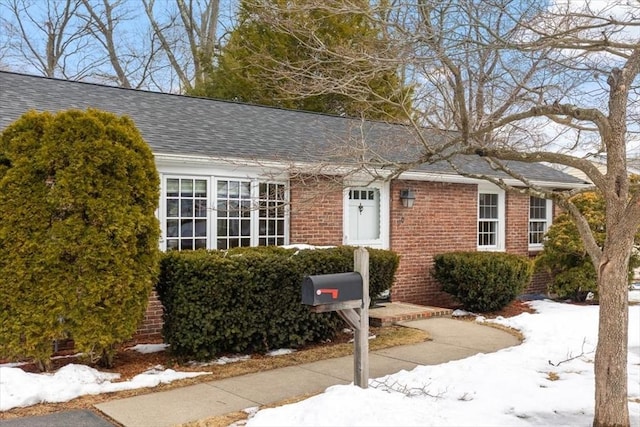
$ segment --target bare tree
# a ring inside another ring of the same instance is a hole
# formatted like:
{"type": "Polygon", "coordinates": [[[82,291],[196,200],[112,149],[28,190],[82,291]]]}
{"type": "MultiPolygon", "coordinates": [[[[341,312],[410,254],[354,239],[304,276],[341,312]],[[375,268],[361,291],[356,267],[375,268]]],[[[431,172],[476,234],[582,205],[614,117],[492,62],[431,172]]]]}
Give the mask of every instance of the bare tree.
{"type": "Polygon", "coordinates": [[[220,0],[175,0],[175,9],[164,9],[159,18],[156,14],[156,0],[142,0],[149,21],[172,70],[178,77],[182,91],[188,91],[205,81],[213,64],[218,40],[217,32],[220,9],[220,0]]]}
{"type": "MultiPolygon", "coordinates": [[[[542,3],[531,0],[456,0],[380,1],[373,13],[365,10],[358,1],[311,0],[301,2],[295,16],[311,15],[314,10],[337,14],[355,10],[368,14],[371,21],[386,28],[384,48],[353,49],[348,43],[329,49],[308,30],[314,27],[300,18],[287,20],[279,8],[291,8],[290,2],[256,0],[254,10],[274,27],[293,36],[325,61],[323,67],[340,69],[356,62],[366,62],[384,70],[403,67],[405,77],[414,85],[412,109],[406,113],[412,120],[412,134],[401,151],[396,140],[390,153],[373,146],[362,158],[371,159],[370,168],[393,165],[397,173],[427,162],[446,161],[460,174],[488,180],[510,191],[525,192],[552,199],[573,216],[597,274],[600,306],[599,337],[595,359],[595,426],[629,426],[627,386],[628,285],[627,273],[634,235],[640,225],[640,192],[630,181],[627,169],[628,143],[638,130],[640,103],[640,2],[627,2],[627,6],[585,2],[578,9],[573,2],[542,3]],[[509,167],[511,161],[532,163],[543,162],[574,167],[584,172],[606,201],[606,241],[599,247],[585,219],[570,199],[579,191],[560,191],[536,185],[509,167]],[[458,159],[459,154],[481,156],[493,169],[503,171],[519,182],[520,186],[510,187],[501,179],[468,173],[458,159]],[[597,155],[606,155],[607,169],[602,173],[589,159],[597,155]],[[431,138],[440,131],[441,137],[431,138]]],[[[358,75],[341,76],[340,72],[314,73],[312,64],[279,62],[271,68],[272,78],[287,89],[291,97],[306,97],[330,91],[365,100],[372,92],[358,75]]]]}
{"type": "Polygon", "coordinates": [[[96,75],[102,79],[114,81],[119,86],[127,88],[138,88],[147,86],[147,81],[153,73],[157,71],[155,61],[158,48],[156,35],[149,29],[139,23],[141,17],[127,0],[80,0],[83,6],[83,10],[79,11],[79,15],[85,20],[90,33],[100,47],[101,56],[110,66],[109,70],[96,70],[96,75]]]}
{"type": "Polygon", "coordinates": [[[40,1],[18,0],[1,0],[0,8],[6,12],[0,14],[0,21],[5,39],[3,43],[3,55],[9,68],[16,68],[20,69],[31,68],[37,72],[48,77],[61,77],[69,79],[81,79],[89,73],[95,62],[87,53],[91,46],[87,37],[88,32],[87,23],[76,16],[82,0],[52,0],[40,1]]]}
{"type": "MultiPolygon", "coordinates": [[[[0,0],[0,54],[5,68],[24,70],[25,65],[42,75],[77,80],[90,80],[109,83],[129,88],[150,88],[166,92],[186,92],[205,80],[213,65],[217,48],[219,44],[220,0],[178,0],[174,2],[145,0],[141,3],[128,0],[0,0]]],[[[228,26],[234,20],[233,16],[225,16],[224,21],[228,26]]],[[[233,0],[222,3],[231,10],[234,4],[233,0]]]]}

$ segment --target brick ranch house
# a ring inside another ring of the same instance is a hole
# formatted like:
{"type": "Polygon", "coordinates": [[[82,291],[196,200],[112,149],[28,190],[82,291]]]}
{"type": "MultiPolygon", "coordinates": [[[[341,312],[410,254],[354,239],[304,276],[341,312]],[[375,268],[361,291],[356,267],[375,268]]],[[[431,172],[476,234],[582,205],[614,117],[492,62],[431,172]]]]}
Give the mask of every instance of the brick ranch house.
{"type": "MultiPolygon", "coordinates": [[[[152,149],[161,181],[161,198],[157,213],[162,231],[161,250],[222,249],[237,246],[278,245],[300,243],[315,245],[362,245],[393,250],[402,256],[391,300],[431,305],[448,305],[452,300],[430,276],[433,256],[439,253],[458,250],[491,250],[533,256],[542,249],[542,236],[552,221],[554,209],[551,201],[520,194],[507,193],[488,182],[461,176],[445,163],[422,165],[391,179],[372,180],[371,175],[352,173],[354,160],[363,154],[356,149],[366,141],[382,144],[385,139],[396,153],[403,144],[404,126],[357,120],[334,116],[183,96],[126,89],[4,72],[0,72],[0,131],[28,110],[57,112],[61,110],[95,108],[131,117],[152,149]],[[412,207],[404,207],[400,194],[408,190],[415,199],[412,207]]],[[[541,164],[511,164],[512,168],[537,185],[559,189],[580,186],[583,181],[541,164]]],[[[141,335],[158,333],[161,323],[162,306],[153,298],[140,331],[141,335]]],[[[481,157],[463,157],[459,163],[469,172],[497,175],[481,157]]],[[[537,279],[528,287],[527,293],[545,292],[544,281],[537,279]]]]}

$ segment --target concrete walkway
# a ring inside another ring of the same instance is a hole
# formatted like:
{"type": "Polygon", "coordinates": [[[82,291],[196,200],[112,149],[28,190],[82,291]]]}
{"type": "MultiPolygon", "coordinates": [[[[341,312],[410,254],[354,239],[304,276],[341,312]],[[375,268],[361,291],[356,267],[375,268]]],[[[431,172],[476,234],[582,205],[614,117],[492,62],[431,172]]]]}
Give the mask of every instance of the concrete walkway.
{"type": "MultiPolygon", "coordinates": [[[[353,356],[349,356],[256,373],[128,398],[115,400],[96,405],[97,409],[126,427],[156,427],[171,426],[261,405],[274,403],[297,396],[321,392],[331,385],[353,383],[353,356]]],[[[478,353],[488,353],[519,344],[519,340],[507,332],[479,324],[447,318],[432,318],[402,322],[403,325],[427,331],[433,337],[431,341],[370,352],[370,378],[376,378],[403,370],[409,370],[419,365],[432,365],[468,357],[478,353]]]]}

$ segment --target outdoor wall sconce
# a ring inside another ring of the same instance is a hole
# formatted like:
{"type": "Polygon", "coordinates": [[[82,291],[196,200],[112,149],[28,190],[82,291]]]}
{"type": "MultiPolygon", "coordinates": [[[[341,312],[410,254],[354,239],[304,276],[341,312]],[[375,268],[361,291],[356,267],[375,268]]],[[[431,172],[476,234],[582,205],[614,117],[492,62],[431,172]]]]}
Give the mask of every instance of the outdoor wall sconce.
{"type": "Polygon", "coordinates": [[[400,197],[403,207],[408,208],[412,208],[414,204],[415,200],[415,194],[413,190],[409,189],[404,189],[400,191],[400,197]]]}

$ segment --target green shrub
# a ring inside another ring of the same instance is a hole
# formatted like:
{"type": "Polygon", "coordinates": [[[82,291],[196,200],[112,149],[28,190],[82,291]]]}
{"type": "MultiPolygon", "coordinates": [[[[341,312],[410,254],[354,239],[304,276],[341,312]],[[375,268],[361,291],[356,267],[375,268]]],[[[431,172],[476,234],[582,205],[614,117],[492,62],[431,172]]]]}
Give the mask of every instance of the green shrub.
{"type": "MultiPolygon", "coordinates": [[[[330,339],[342,323],[334,313],[314,314],[301,303],[301,283],[305,275],[347,272],[353,270],[353,248],[345,247],[327,249],[301,250],[266,247],[254,248],[238,248],[227,251],[196,251],[170,252],[162,256],[160,278],[156,289],[165,309],[163,334],[173,353],[184,358],[208,359],[225,352],[261,352],[284,347],[295,348],[307,343],[330,339]]],[[[370,251],[370,282],[375,282],[377,288],[390,288],[399,258],[388,251],[370,251]]]]}
{"type": "Polygon", "coordinates": [[[462,303],[465,309],[477,312],[484,312],[500,310],[514,300],[525,288],[531,279],[532,273],[532,263],[528,258],[505,253],[483,252],[455,252],[435,255],[433,275],[442,285],[445,292],[449,293],[462,303]]]}
{"type": "MultiPolygon", "coordinates": [[[[577,301],[583,301],[588,293],[592,292],[597,298],[597,276],[592,262],[584,247],[577,228],[570,215],[563,213],[555,218],[545,237],[544,249],[536,259],[536,268],[547,272],[551,277],[551,281],[548,287],[548,292],[559,298],[570,298],[577,301]]],[[[606,236],[605,201],[598,193],[590,192],[575,196],[572,201],[585,217],[598,244],[602,246],[606,236]]],[[[633,280],[633,270],[640,266],[640,257],[635,250],[629,261],[629,281],[633,280]]],[[[640,246],[640,230],[635,235],[636,247],[640,246]]],[[[632,181],[637,182],[638,178],[633,176],[632,181]]]]}
{"type": "Polygon", "coordinates": [[[114,345],[131,337],[144,314],[149,294],[157,274],[159,227],[154,214],[158,201],[159,182],[152,154],[131,120],[95,110],[81,111],[73,110],[56,114],[28,112],[5,130],[0,138],[0,275],[2,282],[0,289],[0,347],[4,357],[33,357],[46,368],[53,350],[52,341],[72,336],[78,350],[109,365],[112,361],[114,345]]]}
{"type": "MultiPolygon", "coordinates": [[[[353,271],[353,254],[356,247],[350,246],[340,246],[335,248],[308,250],[299,251],[298,256],[304,266],[303,275],[340,273],[353,271]]],[[[373,301],[376,296],[387,290],[391,289],[399,263],[399,256],[392,251],[387,250],[367,248],[370,260],[369,267],[369,289],[370,301],[373,301]]]]}

